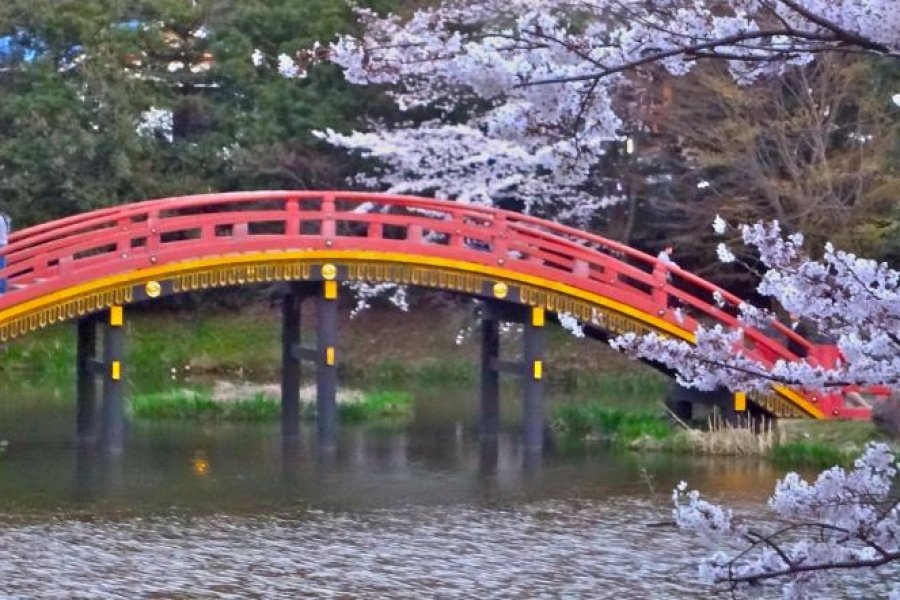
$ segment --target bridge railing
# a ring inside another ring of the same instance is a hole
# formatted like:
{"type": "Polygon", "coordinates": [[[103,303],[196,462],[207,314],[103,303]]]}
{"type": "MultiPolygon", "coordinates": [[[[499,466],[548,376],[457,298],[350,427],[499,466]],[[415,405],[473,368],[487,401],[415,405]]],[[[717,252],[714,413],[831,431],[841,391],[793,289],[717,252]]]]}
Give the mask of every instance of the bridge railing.
{"type": "MultiPolygon", "coordinates": [[[[526,215],[486,207],[412,197],[350,192],[320,192],[266,191],[179,197],[112,207],[15,232],[1,253],[8,261],[0,276],[7,278],[9,293],[0,298],[0,309],[91,278],[207,256],[282,249],[357,249],[438,256],[508,269],[553,280],[616,300],[692,332],[700,322],[734,328],[740,326],[736,315],[742,300],[725,290],[674,265],[666,265],[654,257],[613,240],[526,215]]],[[[808,356],[818,355],[814,346],[784,325],[773,321],[770,332],[745,328],[746,353],[770,365],[777,359],[796,360],[785,344],[788,339],[806,350],[808,356]]]]}
{"type": "MultiPolygon", "coordinates": [[[[675,266],[663,265],[656,258],[609,239],[528,216],[494,209],[417,198],[358,193],[254,192],[173,198],[115,207],[34,227],[15,234],[6,248],[7,267],[0,272],[14,289],[96,266],[116,257],[123,266],[144,255],[169,255],[170,259],[183,257],[179,247],[191,245],[190,256],[244,242],[241,246],[254,245],[273,235],[284,240],[340,243],[341,238],[356,237],[353,227],[366,227],[366,237],[385,247],[414,244],[443,245],[458,251],[476,251],[529,271],[554,271],[557,275],[589,282],[596,288],[609,288],[670,321],[678,322],[668,300],[683,308],[688,328],[696,320],[719,322],[732,328],[738,323],[734,316],[740,300],[722,289],[675,266]],[[711,298],[716,291],[724,301],[720,309],[711,298]],[[391,214],[398,209],[407,209],[405,214],[391,214]]],[[[771,338],[755,330],[747,330],[749,340],[774,355],[784,355],[786,348],[773,347],[771,338]]],[[[808,342],[777,322],[772,326],[785,338],[809,347],[808,342]]]]}

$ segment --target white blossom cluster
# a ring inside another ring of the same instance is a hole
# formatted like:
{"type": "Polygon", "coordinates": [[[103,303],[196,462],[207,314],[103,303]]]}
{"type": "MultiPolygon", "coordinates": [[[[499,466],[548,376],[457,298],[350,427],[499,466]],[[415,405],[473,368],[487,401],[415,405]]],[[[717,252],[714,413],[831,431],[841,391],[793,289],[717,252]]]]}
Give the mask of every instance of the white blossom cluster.
{"type": "Polygon", "coordinates": [[[353,292],[356,303],[350,314],[351,319],[357,317],[361,312],[370,308],[372,300],[381,297],[387,297],[388,301],[397,308],[404,312],[409,310],[407,291],[406,286],[388,282],[382,283],[356,282],[350,282],[345,285],[353,292]]]}
{"type": "Polygon", "coordinates": [[[152,107],[145,111],[141,115],[136,125],[136,130],[139,135],[146,136],[157,136],[172,144],[174,138],[174,116],[172,110],[152,107]]]}
{"type": "MultiPolygon", "coordinates": [[[[900,511],[897,498],[891,496],[892,486],[896,483],[897,461],[889,446],[872,442],[849,471],[837,466],[826,470],[811,484],[795,473],[789,473],[778,483],[768,503],[774,518],[760,527],[751,522],[737,519],[730,510],[701,499],[697,491],[688,491],[684,481],[673,491],[674,516],[677,527],[699,532],[707,542],[719,548],[728,546],[729,552],[718,550],[703,561],[698,571],[701,580],[709,584],[726,584],[732,591],[745,590],[750,586],[770,581],[781,584],[784,598],[806,598],[821,597],[821,587],[849,566],[875,567],[900,559],[900,511]]],[[[900,593],[900,583],[890,597],[900,593]]]]}
{"type": "MultiPolygon", "coordinates": [[[[739,226],[743,242],[756,250],[766,270],[758,287],[759,292],[778,301],[784,309],[801,317],[840,349],[842,358],[836,365],[820,365],[810,360],[779,360],[772,364],[765,364],[748,356],[744,351],[748,346],[744,328],[730,329],[720,326],[697,326],[697,346],[657,335],[637,336],[632,334],[616,338],[614,346],[632,355],[659,361],[676,370],[680,383],[707,390],[723,386],[735,390],[763,389],[774,381],[815,389],[847,385],[900,385],[900,273],[883,263],[857,257],[826,244],[822,258],[814,261],[803,248],[803,236],[797,233],[784,237],[778,222],[739,226]]],[[[739,318],[744,327],[765,328],[775,317],[770,313],[742,303],[739,318]]],[[[724,232],[726,224],[717,218],[714,229],[724,232]]]]}
{"type": "Polygon", "coordinates": [[[561,312],[557,314],[558,321],[561,327],[569,332],[574,336],[578,338],[584,338],[585,334],[583,330],[583,327],[576,317],[569,313],[561,312]]]}
{"type": "Polygon", "coordinates": [[[356,9],[364,32],[362,36],[343,36],[330,47],[329,60],[341,66],[350,83],[387,85],[403,110],[426,108],[437,116],[430,122],[390,128],[374,122],[371,133],[320,134],[331,143],[378,158],[384,168],[363,182],[397,192],[433,193],[443,197],[483,203],[513,198],[525,202],[527,210],[549,205],[545,213],[567,217],[566,211],[593,212],[621,199],[614,194],[596,198],[599,178],[596,167],[611,141],[624,139],[616,104],[621,88],[630,84],[625,73],[656,62],[675,75],[688,72],[698,59],[727,60],[739,81],[779,72],[786,64],[807,62],[816,52],[840,49],[891,55],[900,53],[900,16],[895,0],[658,0],[443,0],[436,6],[416,10],[410,18],[378,15],[367,9],[356,9]]]}

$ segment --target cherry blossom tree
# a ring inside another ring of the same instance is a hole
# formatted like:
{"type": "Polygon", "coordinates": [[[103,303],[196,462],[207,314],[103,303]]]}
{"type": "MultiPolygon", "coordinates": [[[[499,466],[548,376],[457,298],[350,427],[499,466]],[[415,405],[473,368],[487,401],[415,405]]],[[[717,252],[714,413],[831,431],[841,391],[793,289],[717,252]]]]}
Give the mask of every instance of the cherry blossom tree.
{"type": "Polygon", "coordinates": [[[321,132],[327,141],[378,159],[381,168],[360,178],[360,183],[397,192],[424,193],[481,204],[516,199],[528,210],[578,223],[624,197],[621,184],[604,179],[600,164],[611,143],[624,139],[623,92],[632,86],[635,73],[661,67],[676,75],[687,73],[699,60],[726,60],[739,82],[778,73],[788,65],[804,63],[821,53],[838,52],[900,56],[900,16],[890,0],[666,0],[651,2],[632,0],[444,0],[437,6],[415,11],[411,17],[381,16],[368,9],[357,9],[364,33],[360,36],[343,36],[325,52],[318,48],[297,54],[295,69],[281,56],[279,67],[284,74],[305,74],[308,64],[324,56],[344,68],[345,78],[356,84],[385,86],[410,117],[410,123],[394,127],[374,122],[369,132],[321,132]]]}
{"type": "MultiPolygon", "coordinates": [[[[371,132],[321,132],[323,139],[378,159],[381,168],[360,178],[362,183],[394,192],[429,193],[468,202],[489,203],[518,198],[526,210],[578,222],[622,198],[614,189],[599,193],[597,167],[610,142],[621,139],[623,122],[617,114],[617,95],[635,72],[657,64],[675,75],[687,73],[699,60],[726,60],[735,79],[748,82],[812,60],[817,54],[837,52],[881,55],[900,59],[900,13],[890,0],[669,0],[651,3],[632,0],[445,0],[436,6],[415,11],[408,19],[357,8],[364,35],[340,37],[325,53],[318,47],[298,55],[296,70],[280,63],[281,72],[306,73],[308,64],[323,56],[342,67],[348,80],[361,85],[385,85],[404,110],[434,117],[394,128],[375,123],[371,132]]],[[[752,361],[740,352],[743,330],[699,327],[696,347],[659,336],[624,336],[615,345],[635,355],[660,361],[678,370],[681,381],[706,390],[724,385],[744,390],[768,386],[773,381],[814,387],[896,382],[900,368],[900,294],[897,271],[827,246],[821,260],[813,260],[804,252],[800,233],[783,238],[778,223],[736,227],[744,242],[758,251],[765,272],[759,290],[836,338],[845,359],[829,368],[811,361],[781,361],[770,368],[752,361]]],[[[746,327],[765,327],[773,315],[743,304],[737,308],[746,327]]],[[[732,251],[723,245],[719,257],[732,261],[732,251]]]]}
{"type": "MultiPolygon", "coordinates": [[[[813,483],[808,483],[795,473],[790,473],[778,482],[768,504],[775,519],[739,518],[730,510],[702,499],[698,491],[689,491],[683,481],[673,493],[675,523],[683,529],[698,532],[703,540],[712,543],[716,550],[700,564],[699,577],[708,584],[722,586],[733,593],[748,590],[753,586],[780,583],[784,598],[803,598],[822,597],[822,588],[848,569],[877,568],[900,559],[900,499],[890,496],[897,472],[897,459],[886,444],[869,445],[850,471],[837,466],[821,473],[813,483]]],[[[890,599],[900,598],[900,586],[890,592],[890,599]]]]}
{"type": "MultiPolygon", "coordinates": [[[[696,346],[655,335],[622,335],[612,345],[632,355],[659,361],[674,369],[681,384],[701,388],[761,389],[775,382],[813,388],[874,384],[900,385],[900,273],[886,264],[860,258],[827,245],[820,259],[814,260],[804,251],[802,234],[783,235],[777,222],[737,226],[741,240],[756,250],[764,270],[758,291],[774,298],[783,306],[834,336],[844,359],[828,367],[806,360],[779,360],[773,367],[757,363],[743,354],[745,327],[768,327],[774,315],[744,303],[737,306],[741,326],[733,330],[700,325],[696,332],[696,346]]],[[[824,472],[811,485],[792,472],[779,482],[768,504],[774,515],[753,523],[736,519],[728,509],[709,503],[682,484],[673,493],[675,521],[680,528],[700,531],[716,548],[699,566],[700,580],[722,586],[734,593],[771,582],[781,583],[785,598],[813,598],[835,577],[849,569],[876,568],[900,559],[900,497],[890,495],[897,476],[897,459],[886,444],[871,444],[848,472],[838,466],[824,472]]],[[[734,252],[723,242],[717,250],[722,261],[734,262],[734,252]]],[[[732,228],[719,217],[713,226],[723,236],[732,228]]],[[[722,295],[716,299],[724,308],[730,302],[722,295]]],[[[891,599],[900,598],[899,587],[891,591],[891,599]]]]}
{"type": "MultiPolygon", "coordinates": [[[[622,187],[603,178],[602,160],[610,145],[626,138],[627,93],[641,78],[663,69],[674,75],[685,75],[701,60],[727,61],[731,75],[742,84],[809,62],[824,53],[872,54],[900,59],[900,12],[892,0],[445,0],[436,6],[415,11],[409,19],[358,9],[364,34],[340,38],[325,54],[318,49],[295,57],[296,69],[282,60],[278,66],[284,74],[301,76],[313,58],[326,54],[354,84],[385,86],[411,120],[396,127],[374,122],[367,132],[321,132],[322,139],[376,159],[380,168],[359,178],[362,184],[398,192],[432,194],[465,202],[492,203],[516,200],[528,211],[578,223],[624,198],[622,187]]],[[[778,223],[731,226],[741,241],[757,251],[763,269],[759,290],[835,337],[844,359],[828,367],[811,361],[781,361],[772,367],[755,363],[741,352],[746,327],[767,327],[774,315],[743,304],[735,307],[742,326],[733,330],[699,326],[696,347],[659,336],[624,336],[615,342],[622,350],[675,367],[682,382],[705,389],[723,386],[744,390],[767,386],[773,381],[817,387],[875,383],[900,384],[900,272],[828,246],[818,259],[807,254],[800,233],[784,235],[778,223]]],[[[897,504],[887,496],[896,472],[895,458],[884,446],[871,446],[850,472],[832,468],[811,485],[790,474],[780,483],[769,505],[784,523],[764,531],[737,522],[728,511],[702,501],[683,486],[675,492],[677,524],[722,536],[739,545],[731,556],[718,552],[701,566],[701,576],[709,582],[725,583],[734,591],[766,580],[787,578],[786,596],[808,595],[827,573],[851,567],[875,566],[900,558],[897,504]]],[[[735,260],[733,250],[723,243],[717,254],[726,262],[735,260]]],[[[717,232],[729,232],[728,224],[717,219],[717,232]]]]}
{"type": "MultiPolygon", "coordinates": [[[[706,390],[727,387],[734,390],[764,389],[774,382],[816,389],[854,385],[900,385],[900,272],[883,263],[861,258],[826,244],[821,259],[815,260],[804,250],[802,233],[784,236],[778,222],[736,226],[742,241],[757,251],[765,271],[761,276],[758,292],[775,300],[788,311],[812,323],[818,331],[827,332],[839,348],[843,359],[832,365],[822,365],[813,360],[780,360],[768,367],[744,355],[746,327],[766,328],[777,318],[772,313],[744,303],[735,306],[741,326],[735,329],[699,325],[696,331],[696,346],[654,334],[639,336],[631,334],[614,339],[613,346],[634,356],[656,360],[677,371],[680,383],[706,390]]],[[[718,250],[720,258],[727,262],[734,261],[734,253],[723,241],[718,250]]],[[[714,226],[720,234],[727,234],[728,224],[719,217],[714,226]]],[[[728,303],[720,296],[716,299],[723,307],[728,303]]]]}

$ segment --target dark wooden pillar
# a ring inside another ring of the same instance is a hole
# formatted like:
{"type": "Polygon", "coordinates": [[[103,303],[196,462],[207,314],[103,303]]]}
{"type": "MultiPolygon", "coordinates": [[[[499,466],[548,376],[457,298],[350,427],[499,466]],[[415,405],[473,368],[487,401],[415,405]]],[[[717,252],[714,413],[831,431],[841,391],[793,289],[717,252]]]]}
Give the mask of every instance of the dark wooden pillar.
{"type": "Polygon", "coordinates": [[[524,324],[522,378],[523,382],[523,443],[526,451],[540,450],[543,446],[544,418],[543,379],[544,375],[545,313],[542,307],[531,308],[524,324]]]}
{"type": "Polygon", "coordinates": [[[299,435],[300,423],[300,402],[299,393],[301,370],[300,358],[301,298],[295,287],[291,287],[289,291],[284,295],[282,303],[282,370],[281,393],[281,417],[282,435],[286,438],[295,438],[299,435]]]}
{"type": "Polygon", "coordinates": [[[97,393],[95,364],[97,360],[97,320],[93,315],[79,319],[77,326],[76,367],[76,433],[79,443],[93,443],[97,436],[96,413],[97,393]]]}
{"type": "Polygon", "coordinates": [[[481,325],[481,381],[479,433],[483,440],[494,438],[498,435],[500,415],[499,396],[499,376],[498,363],[500,355],[499,321],[495,312],[490,305],[485,305],[482,316],[481,325]]]}
{"type": "Polygon", "coordinates": [[[338,282],[333,280],[323,281],[322,292],[318,299],[317,316],[317,428],[319,448],[332,449],[336,444],[337,408],[336,402],[337,382],[336,359],[338,292],[338,282]]]}
{"type": "Polygon", "coordinates": [[[123,449],[124,437],[124,396],[123,365],[125,341],[124,336],[124,312],[122,306],[112,306],[105,314],[103,361],[105,371],[103,375],[103,408],[102,415],[103,419],[101,437],[103,448],[112,452],[119,452],[123,449]]]}

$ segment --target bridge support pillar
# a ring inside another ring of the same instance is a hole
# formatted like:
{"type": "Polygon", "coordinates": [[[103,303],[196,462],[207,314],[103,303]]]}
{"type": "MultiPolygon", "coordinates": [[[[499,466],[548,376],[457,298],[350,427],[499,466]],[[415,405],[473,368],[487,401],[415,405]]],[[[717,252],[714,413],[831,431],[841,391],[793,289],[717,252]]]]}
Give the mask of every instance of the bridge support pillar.
{"type": "Polygon", "coordinates": [[[79,443],[92,443],[96,441],[97,433],[96,405],[97,401],[96,371],[95,366],[97,359],[97,319],[93,316],[87,316],[80,319],[77,324],[76,377],[76,434],[79,443]]]}
{"type": "Polygon", "coordinates": [[[499,319],[490,304],[486,304],[483,311],[481,325],[481,380],[479,432],[482,439],[486,440],[495,439],[499,432],[500,411],[499,400],[499,373],[497,366],[500,356],[499,319]]]}
{"type": "Polygon", "coordinates": [[[105,314],[106,320],[104,330],[103,355],[103,400],[101,442],[104,449],[113,452],[120,452],[123,446],[124,436],[124,387],[122,377],[122,367],[124,355],[124,316],[123,307],[114,305],[105,314]]]}
{"type": "Polygon", "coordinates": [[[545,310],[541,307],[531,307],[524,326],[523,345],[523,371],[522,375],[523,391],[523,444],[527,453],[543,449],[544,433],[544,400],[543,395],[545,328],[545,310]]]}
{"type": "Polygon", "coordinates": [[[519,376],[522,381],[522,443],[526,453],[538,453],[543,449],[545,417],[544,412],[544,376],[545,312],[542,307],[522,307],[500,302],[486,302],[483,310],[481,326],[481,379],[480,432],[482,440],[489,441],[496,438],[499,432],[500,414],[499,391],[499,377],[502,372],[519,376]],[[512,361],[502,360],[499,330],[500,321],[511,321],[523,324],[523,350],[521,360],[512,361]]]}
{"type": "Polygon", "coordinates": [[[317,314],[317,424],[318,444],[321,449],[330,449],[336,446],[337,408],[336,401],[337,381],[336,358],[338,291],[338,281],[327,280],[322,283],[322,292],[318,299],[317,314]]]}
{"type": "Polygon", "coordinates": [[[301,370],[300,341],[301,315],[301,305],[302,297],[294,285],[284,296],[282,300],[282,371],[281,394],[281,425],[283,437],[287,439],[298,437],[300,424],[300,402],[299,393],[301,370]]]}

